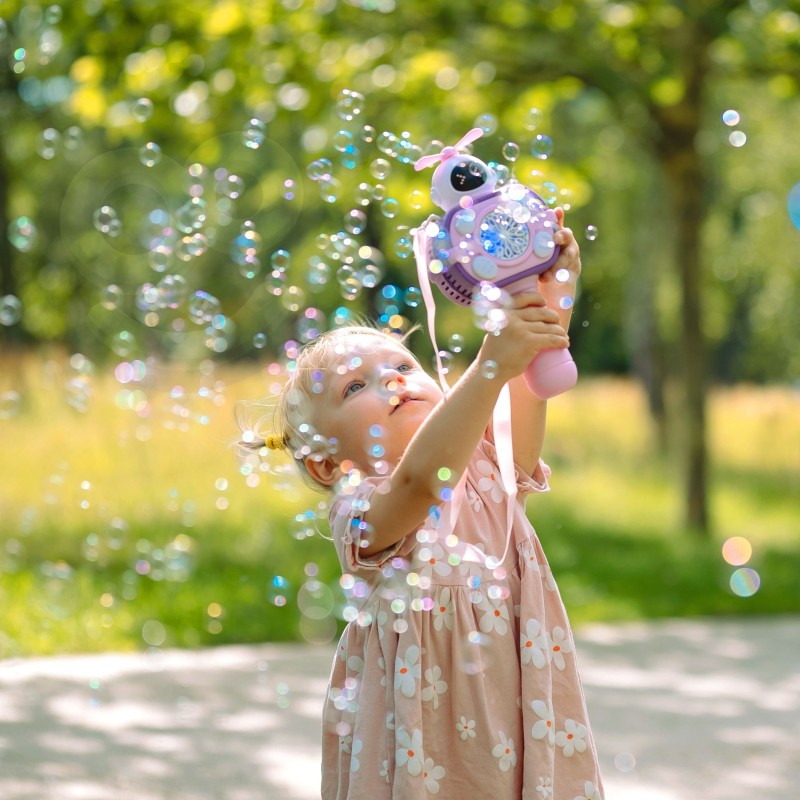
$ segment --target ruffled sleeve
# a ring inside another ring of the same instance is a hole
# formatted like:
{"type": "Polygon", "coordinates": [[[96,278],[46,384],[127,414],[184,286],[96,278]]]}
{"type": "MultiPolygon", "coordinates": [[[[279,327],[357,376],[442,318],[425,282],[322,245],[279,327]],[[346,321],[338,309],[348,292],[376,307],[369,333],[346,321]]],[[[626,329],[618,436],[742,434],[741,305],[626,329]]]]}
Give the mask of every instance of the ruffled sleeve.
{"type": "Polygon", "coordinates": [[[361,555],[360,548],[365,527],[364,517],[370,506],[370,498],[388,482],[385,478],[364,478],[357,487],[350,487],[336,495],[331,505],[329,517],[330,526],[335,545],[343,571],[354,572],[365,570],[379,570],[384,564],[398,553],[406,540],[402,539],[384,550],[367,557],[361,555]]]}
{"type": "MultiPolygon", "coordinates": [[[[516,485],[517,485],[518,499],[532,493],[550,492],[549,479],[552,471],[545,462],[539,459],[532,473],[530,475],[518,465],[514,463],[516,485]]],[[[497,465],[497,454],[491,429],[487,428],[485,434],[478,447],[491,462],[492,464],[497,465]]]]}

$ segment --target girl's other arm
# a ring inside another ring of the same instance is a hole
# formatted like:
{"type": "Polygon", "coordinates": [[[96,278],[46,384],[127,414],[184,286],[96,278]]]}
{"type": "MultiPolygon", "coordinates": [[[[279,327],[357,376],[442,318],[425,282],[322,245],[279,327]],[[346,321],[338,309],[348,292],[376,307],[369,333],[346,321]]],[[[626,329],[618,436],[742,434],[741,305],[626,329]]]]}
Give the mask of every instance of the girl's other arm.
{"type": "MultiPolygon", "coordinates": [[[[545,435],[547,402],[538,398],[530,392],[523,376],[519,375],[510,381],[512,430],[514,461],[527,474],[532,474],[541,455],[545,435]]],[[[564,331],[568,331],[573,307],[562,308],[558,301],[565,297],[574,299],[578,277],[581,270],[580,251],[572,231],[562,227],[555,235],[556,241],[562,248],[559,257],[552,267],[539,277],[539,290],[549,309],[554,311],[560,325],[564,331]],[[567,281],[556,280],[556,271],[565,269],[569,274],[567,281]]],[[[563,210],[559,208],[556,212],[560,226],[563,224],[563,210]]]]}

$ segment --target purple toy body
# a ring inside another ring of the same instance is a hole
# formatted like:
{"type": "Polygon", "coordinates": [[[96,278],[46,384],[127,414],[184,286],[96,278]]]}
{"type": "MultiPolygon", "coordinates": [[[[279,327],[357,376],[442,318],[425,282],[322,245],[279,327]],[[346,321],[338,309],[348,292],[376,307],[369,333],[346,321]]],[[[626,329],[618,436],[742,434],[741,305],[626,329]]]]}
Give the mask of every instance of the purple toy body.
{"type": "MultiPolygon", "coordinates": [[[[439,153],[421,157],[414,166],[416,171],[437,164],[432,178],[431,199],[446,212],[442,218],[431,217],[415,233],[415,253],[421,276],[425,273],[450,300],[464,306],[472,305],[473,296],[482,283],[488,282],[513,294],[537,288],[539,275],[555,263],[561,250],[554,240],[559,220],[540,196],[514,179],[496,190],[497,175],[488,165],[471,155],[461,153],[459,149],[482,137],[482,128],[470,130],[454,147],[447,147],[439,153]]],[[[536,396],[546,399],[572,388],[577,380],[577,370],[567,349],[544,350],[533,360],[525,373],[526,383],[536,396]]]]}
{"type": "Polygon", "coordinates": [[[559,248],[552,239],[558,226],[556,215],[536,193],[519,183],[512,183],[499,190],[470,198],[472,202],[465,208],[458,206],[449,210],[441,221],[432,220],[438,227],[438,234],[429,238],[427,250],[427,266],[431,281],[437,285],[448,298],[464,306],[471,305],[473,295],[482,282],[489,282],[514,294],[536,287],[539,275],[552,265],[559,256],[559,248]]]}

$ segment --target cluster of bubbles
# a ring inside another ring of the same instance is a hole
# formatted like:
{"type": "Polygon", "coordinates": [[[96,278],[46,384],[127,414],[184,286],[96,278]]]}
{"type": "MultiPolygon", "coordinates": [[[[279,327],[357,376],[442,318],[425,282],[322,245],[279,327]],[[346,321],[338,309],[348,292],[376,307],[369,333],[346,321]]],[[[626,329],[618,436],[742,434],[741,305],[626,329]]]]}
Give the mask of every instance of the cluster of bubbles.
{"type": "MultiPolygon", "coordinates": [[[[738,111],[732,109],[728,109],[722,113],[722,120],[724,124],[730,128],[734,128],[741,123],[741,117],[738,111]]],[[[739,148],[744,146],[747,141],[747,136],[745,132],[739,129],[732,130],[728,137],[729,143],[734,147],[739,148]]]]}
{"type": "Polygon", "coordinates": [[[737,568],[730,575],[730,587],[734,594],[743,597],[749,597],[755,594],[760,588],[761,580],[759,573],[751,567],[744,566],[750,561],[753,552],[752,545],[746,537],[736,536],[726,540],[722,547],[722,556],[726,563],[737,568]]]}

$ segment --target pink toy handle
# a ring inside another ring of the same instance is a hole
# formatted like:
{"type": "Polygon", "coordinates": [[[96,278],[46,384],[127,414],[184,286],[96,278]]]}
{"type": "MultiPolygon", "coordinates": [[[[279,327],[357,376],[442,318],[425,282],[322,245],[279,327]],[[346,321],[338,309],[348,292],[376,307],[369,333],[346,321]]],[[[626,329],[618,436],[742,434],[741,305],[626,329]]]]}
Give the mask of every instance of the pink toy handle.
{"type": "Polygon", "coordinates": [[[534,358],[524,373],[525,381],[532,393],[541,399],[545,400],[562,393],[574,387],[577,382],[577,369],[568,349],[549,349],[541,352],[534,358]]]}

